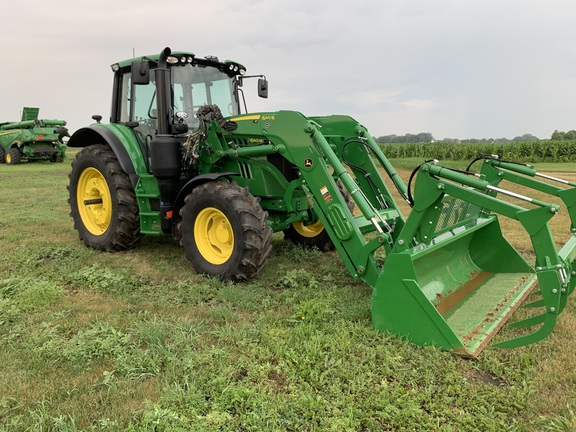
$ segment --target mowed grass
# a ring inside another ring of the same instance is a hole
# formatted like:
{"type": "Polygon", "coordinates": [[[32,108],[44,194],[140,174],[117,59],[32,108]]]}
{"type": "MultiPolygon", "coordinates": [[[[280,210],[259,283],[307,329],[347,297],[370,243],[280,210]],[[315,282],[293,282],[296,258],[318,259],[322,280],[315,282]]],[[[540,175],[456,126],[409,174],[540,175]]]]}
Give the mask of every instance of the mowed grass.
{"type": "MultiPolygon", "coordinates": [[[[85,248],[73,228],[66,201],[70,155],[64,164],[36,163],[0,167],[0,431],[239,431],[334,431],[435,430],[456,431],[497,430],[575,430],[576,374],[574,301],[570,301],[553,335],[538,344],[513,350],[486,349],[477,360],[462,359],[430,347],[418,347],[394,336],[373,331],[370,321],[370,288],[349,276],[336,253],[303,250],[283,240],[282,234],[274,234],[272,259],[260,277],[246,284],[231,284],[195,275],[180,246],[169,237],[147,236],[138,248],[124,253],[101,253],[85,248]]],[[[565,233],[569,226],[564,215],[558,215],[559,229],[565,233]]],[[[529,249],[521,235],[513,240],[523,252],[529,249]]],[[[401,176],[407,178],[411,170],[399,163],[401,176]]]]}

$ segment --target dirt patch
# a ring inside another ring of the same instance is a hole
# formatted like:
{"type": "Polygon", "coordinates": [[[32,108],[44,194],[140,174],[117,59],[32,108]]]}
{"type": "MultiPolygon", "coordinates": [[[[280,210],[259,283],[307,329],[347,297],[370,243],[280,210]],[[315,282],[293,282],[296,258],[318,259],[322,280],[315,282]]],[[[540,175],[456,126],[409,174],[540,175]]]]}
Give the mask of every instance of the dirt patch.
{"type": "Polygon", "coordinates": [[[472,369],[468,377],[469,381],[479,383],[479,384],[495,386],[497,387],[505,385],[505,381],[497,377],[495,377],[485,372],[476,369],[472,369]]]}

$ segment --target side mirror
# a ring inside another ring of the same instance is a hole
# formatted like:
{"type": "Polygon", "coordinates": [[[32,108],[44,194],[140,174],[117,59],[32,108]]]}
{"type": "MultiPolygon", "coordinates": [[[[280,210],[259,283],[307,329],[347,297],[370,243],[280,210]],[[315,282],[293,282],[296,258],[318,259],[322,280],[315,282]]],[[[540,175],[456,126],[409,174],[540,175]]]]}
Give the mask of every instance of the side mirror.
{"type": "Polygon", "coordinates": [[[146,61],[134,61],[131,65],[131,72],[132,82],[136,85],[145,85],[149,84],[150,80],[149,71],[149,63],[146,61]]]}
{"type": "Polygon", "coordinates": [[[259,97],[264,98],[268,98],[268,81],[264,78],[260,78],[258,81],[258,93],[259,97]]]}

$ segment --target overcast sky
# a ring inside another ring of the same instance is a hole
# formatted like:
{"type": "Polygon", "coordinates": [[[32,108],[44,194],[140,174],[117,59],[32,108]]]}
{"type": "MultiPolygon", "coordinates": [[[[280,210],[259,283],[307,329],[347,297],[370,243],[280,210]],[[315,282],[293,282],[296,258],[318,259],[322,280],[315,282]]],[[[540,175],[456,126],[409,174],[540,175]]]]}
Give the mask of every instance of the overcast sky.
{"type": "Polygon", "coordinates": [[[66,119],[72,131],[91,123],[93,113],[109,118],[112,80],[111,63],[132,57],[159,53],[164,47],[238,61],[246,66],[249,74],[265,74],[270,82],[269,100],[257,99],[255,83],[247,87],[249,111],[297,110],[306,115],[348,114],[366,126],[373,136],[429,132],[437,139],[454,138],[513,137],[527,133],[548,139],[554,130],[576,130],[576,2],[572,0],[287,0],[167,0],[101,0],[97,3],[75,0],[32,0],[10,2],[0,28],[2,68],[0,84],[0,122],[18,120],[23,106],[40,106],[40,117],[66,119]]]}

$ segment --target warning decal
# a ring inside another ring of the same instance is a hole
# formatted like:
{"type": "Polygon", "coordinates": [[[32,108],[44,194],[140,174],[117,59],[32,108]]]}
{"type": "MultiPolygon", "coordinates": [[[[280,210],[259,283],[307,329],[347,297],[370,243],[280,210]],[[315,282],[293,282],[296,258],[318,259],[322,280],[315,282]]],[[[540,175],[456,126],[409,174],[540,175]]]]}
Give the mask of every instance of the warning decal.
{"type": "Polygon", "coordinates": [[[332,198],[326,186],[325,186],[321,188],[320,191],[324,199],[324,200],[327,204],[331,202],[332,200],[332,198]]]}

